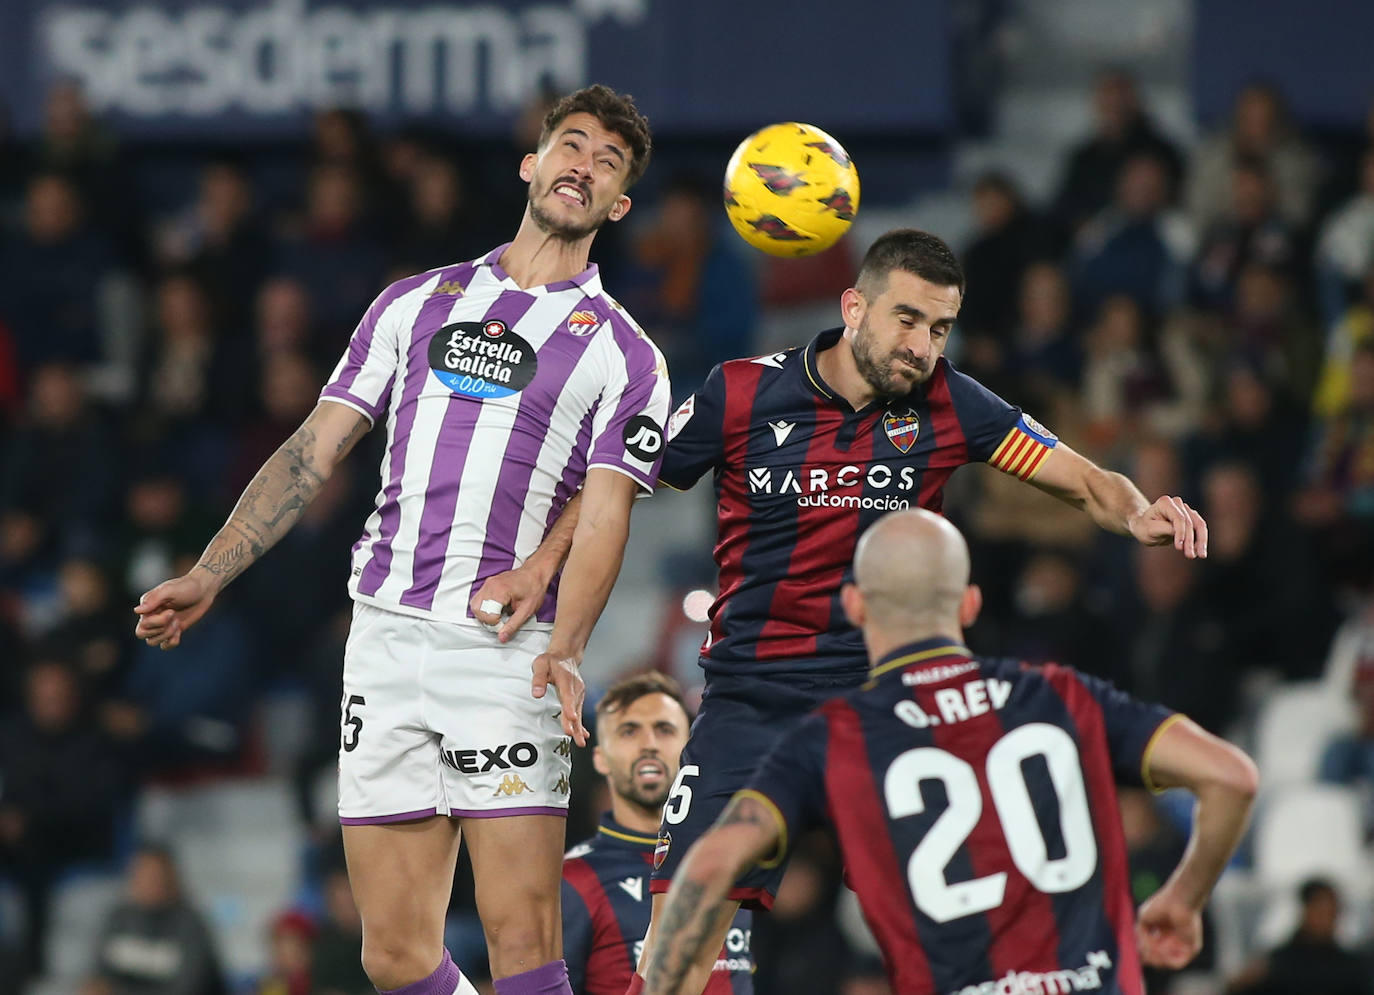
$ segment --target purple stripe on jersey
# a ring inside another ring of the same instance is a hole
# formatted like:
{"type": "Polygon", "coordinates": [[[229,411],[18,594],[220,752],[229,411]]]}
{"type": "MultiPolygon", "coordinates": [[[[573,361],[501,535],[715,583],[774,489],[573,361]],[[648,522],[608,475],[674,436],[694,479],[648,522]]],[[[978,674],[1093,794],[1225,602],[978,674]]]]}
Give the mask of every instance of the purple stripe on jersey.
{"type": "MultiPolygon", "coordinates": [[[[582,286],[596,278],[600,272],[597,264],[589,264],[588,267],[571,279],[543,285],[546,293],[553,293],[582,286]]],[[[483,258],[482,263],[491,267],[494,274],[503,281],[511,279],[499,262],[500,258],[512,243],[506,243],[499,246],[483,258]]]]}
{"type": "MultiPolygon", "coordinates": [[[[409,332],[410,340],[401,397],[394,411],[396,420],[390,451],[390,477],[383,491],[377,541],[372,548],[372,555],[358,580],[357,591],[366,596],[374,596],[389,574],[393,556],[392,541],[399,525],[401,512],[399,500],[410,436],[416,415],[418,398],[430,373],[427,356],[428,338],[417,334],[417,330],[433,324],[436,330],[453,305],[453,295],[432,295],[421,307],[409,332]]],[[[452,280],[465,287],[475,271],[475,263],[466,263],[440,273],[440,282],[452,280]]]]}
{"type": "MultiPolygon", "coordinates": [[[[545,536],[585,476],[587,463],[586,454],[590,444],[594,418],[599,404],[599,399],[584,417],[578,431],[571,455],[556,488],[544,530],[545,536]]],[[[561,574],[556,576],[535,616],[538,622],[553,622],[561,574]]]]}
{"type": "Polygon", "coordinates": [[[421,273],[395,282],[385,289],[368,309],[360,322],[349,348],[349,361],[339,378],[331,386],[347,393],[364,366],[370,352],[377,322],[385,310],[400,297],[426,282],[430,277],[430,273],[421,273]]]}
{"type": "MultiPolygon", "coordinates": [[[[509,442],[505,451],[486,525],[482,554],[475,580],[477,585],[488,577],[512,568],[514,564],[514,547],[531,479],[553,420],[554,411],[562,395],[560,385],[566,383],[594,337],[561,333],[566,316],[558,321],[559,331],[540,349],[537,379],[523,392],[509,442]]],[[[570,314],[588,302],[584,300],[570,314]]]]}
{"type": "Polygon", "coordinates": [[[627,380],[618,405],[590,460],[594,463],[605,461],[632,471],[639,478],[639,472],[626,464],[622,431],[626,423],[637,413],[643,411],[650,401],[657,383],[656,369],[657,361],[652,345],[623,319],[616,315],[611,318],[617,345],[624,355],[627,380]]]}
{"type": "MultiPolygon", "coordinates": [[[[440,428],[420,520],[412,574],[412,586],[399,598],[402,604],[430,611],[442,576],[466,459],[469,453],[475,426],[483,407],[482,402],[455,397],[450,400],[440,428]]],[[[483,321],[499,319],[512,329],[533,306],[538,298],[520,291],[503,291],[484,315],[483,321]]]]}

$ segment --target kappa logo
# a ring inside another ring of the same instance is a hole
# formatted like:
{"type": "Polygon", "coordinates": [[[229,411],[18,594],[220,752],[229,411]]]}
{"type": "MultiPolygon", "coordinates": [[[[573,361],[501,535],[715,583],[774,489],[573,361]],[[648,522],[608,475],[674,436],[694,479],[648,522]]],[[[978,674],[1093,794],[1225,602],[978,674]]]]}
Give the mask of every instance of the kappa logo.
{"type": "Polygon", "coordinates": [[[571,739],[565,737],[556,744],[553,750],[555,755],[567,758],[571,756],[571,739]]]}
{"type": "Polygon", "coordinates": [[[643,877],[633,877],[620,880],[617,884],[626,894],[630,896],[637,902],[643,902],[643,877]]]}
{"type": "Polygon", "coordinates": [[[589,310],[577,310],[572,313],[567,322],[567,328],[574,336],[583,337],[591,334],[600,323],[600,319],[596,312],[589,310]]]}
{"type": "Polygon", "coordinates": [[[796,427],[796,423],[779,420],[780,421],[767,423],[774,433],[777,447],[780,447],[786,440],[792,431],[796,427]]]}
{"type": "Polygon", "coordinates": [[[505,775],[495,791],[493,797],[513,796],[534,790],[517,775],[505,775]]]}
{"type": "Polygon", "coordinates": [[[431,292],[429,296],[435,296],[444,295],[457,296],[464,293],[464,287],[456,281],[450,280],[439,283],[431,292]]]}
{"type": "Polygon", "coordinates": [[[565,775],[560,774],[558,779],[553,786],[552,790],[556,793],[566,795],[570,793],[570,783],[565,775]]]}

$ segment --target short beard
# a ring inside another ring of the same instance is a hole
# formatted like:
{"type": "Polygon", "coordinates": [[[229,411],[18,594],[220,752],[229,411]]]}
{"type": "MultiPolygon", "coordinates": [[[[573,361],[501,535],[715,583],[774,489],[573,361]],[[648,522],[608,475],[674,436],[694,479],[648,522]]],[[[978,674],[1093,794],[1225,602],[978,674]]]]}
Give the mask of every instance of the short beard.
{"type": "Polygon", "coordinates": [[[886,363],[880,361],[869,348],[868,322],[866,316],[852,339],[851,348],[856,367],[863,380],[885,401],[907,396],[929,377],[929,373],[918,373],[914,382],[904,379],[892,370],[893,356],[888,356],[886,363]]]}
{"type": "Polygon", "coordinates": [[[598,217],[593,215],[585,225],[559,221],[537,203],[537,199],[547,194],[553,188],[537,192],[531,184],[529,195],[529,206],[531,218],[542,233],[571,244],[580,241],[595,233],[607,221],[610,211],[610,206],[598,217]]]}
{"type": "Polygon", "coordinates": [[[661,787],[648,794],[637,785],[634,775],[631,773],[623,778],[614,775],[611,780],[611,788],[615,795],[648,813],[659,813],[668,797],[672,784],[666,777],[661,787]]]}

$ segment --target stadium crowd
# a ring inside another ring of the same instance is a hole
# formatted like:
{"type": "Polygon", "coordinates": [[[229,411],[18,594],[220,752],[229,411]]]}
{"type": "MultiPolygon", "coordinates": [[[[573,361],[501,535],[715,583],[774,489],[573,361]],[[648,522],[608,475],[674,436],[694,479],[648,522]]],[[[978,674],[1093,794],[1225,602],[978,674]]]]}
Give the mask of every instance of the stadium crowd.
{"type": "MultiPolygon", "coordinates": [[[[173,654],[135,642],[129,609],[141,591],[188,568],[253,472],[303,418],[366,305],[390,279],[487,251],[523,208],[509,147],[481,154],[447,136],[410,131],[375,137],[362,116],[339,109],[318,114],[308,144],[248,157],[124,146],[69,83],[50,91],[42,134],[29,143],[0,135],[0,655],[0,877],[24,914],[1,924],[10,976],[44,972],[51,893],[73,874],[126,867],[130,886],[89,953],[89,992],[214,991],[212,981],[178,978],[147,986],[122,937],[160,938],[180,952],[181,970],[217,974],[214,927],[178,884],[174,840],[138,840],[133,817],[141,791],[263,775],[271,765],[265,701],[291,693],[310,703],[291,776],[306,837],[301,904],[274,921],[266,976],[222,980],[231,988],[294,995],[370,992],[357,963],[357,921],[314,785],[335,763],[342,641],[347,625],[346,556],[372,500],[376,438],[340,470],[262,569],[248,572],[173,654]]],[[[1322,676],[1338,628],[1357,647],[1345,686],[1361,720],[1326,750],[1320,776],[1374,793],[1374,119],[1357,139],[1317,143],[1293,127],[1279,94],[1257,85],[1240,93],[1229,123],[1194,149],[1182,148],[1156,126],[1129,76],[1106,71],[1095,84],[1095,130],[1065,155],[1058,194],[1032,204],[1006,174],[986,173],[970,191],[977,231],[962,251],[970,285],[951,353],[957,365],[1039,418],[1100,464],[1126,469],[1148,495],[1182,493],[1210,522],[1210,556],[1197,563],[1098,533],[1085,518],[997,474],[971,471],[951,484],[987,606],[969,641],[980,652],[1066,662],[1188,713],[1213,732],[1244,738],[1267,685],[1322,676]]],[[[714,181],[675,172],[667,153],[632,220],[603,232],[592,251],[611,289],[662,347],[681,398],[721,359],[801,343],[819,328],[766,320],[838,297],[863,246],[848,243],[813,261],[752,258],[725,226],[714,181]]],[[[754,926],[758,992],[886,992],[826,839],[803,842],[773,913],[754,926]]],[[[1317,881],[1303,889],[1304,915],[1295,940],[1234,978],[1233,991],[1287,993],[1285,963],[1329,965],[1333,991],[1368,992],[1372,971],[1331,939],[1336,889],[1317,881]]],[[[1122,796],[1140,900],[1162,879],[1183,845],[1174,819],[1147,796],[1122,796]]],[[[599,807],[584,756],[567,838],[587,836],[599,807]]],[[[683,548],[662,585],[685,589],[681,576],[709,575],[709,549],[683,548]]],[[[542,108],[532,104],[510,148],[532,148],[542,108]]],[[[620,671],[648,665],[680,670],[667,647],[655,659],[614,661],[620,671]]],[[[472,932],[469,890],[454,898],[455,930],[472,932]]],[[[674,610],[660,621],[666,633],[683,624],[674,610]]]]}

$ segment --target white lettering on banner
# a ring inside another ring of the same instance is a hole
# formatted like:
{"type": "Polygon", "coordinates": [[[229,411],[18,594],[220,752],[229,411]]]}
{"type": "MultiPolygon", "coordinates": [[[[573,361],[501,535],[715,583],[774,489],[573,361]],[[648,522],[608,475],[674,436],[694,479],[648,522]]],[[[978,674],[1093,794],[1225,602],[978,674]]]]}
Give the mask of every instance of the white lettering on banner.
{"type": "Polygon", "coordinates": [[[400,9],[379,2],[364,11],[336,5],[311,6],[304,0],[274,0],[249,7],[205,3],[176,14],[145,3],[114,12],[98,6],[62,5],[43,16],[39,44],[53,73],[78,79],[95,109],[148,118],[171,114],[202,117],[237,109],[255,114],[277,114],[342,103],[376,112],[433,113],[516,112],[547,78],[560,92],[583,86],[588,79],[588,29],[607,14],[629,24],[643,19],[649,0],[619,0],[615,3],[549,2],[513,11],[494,4],[467,7],[447,3],[400,9]]]}

